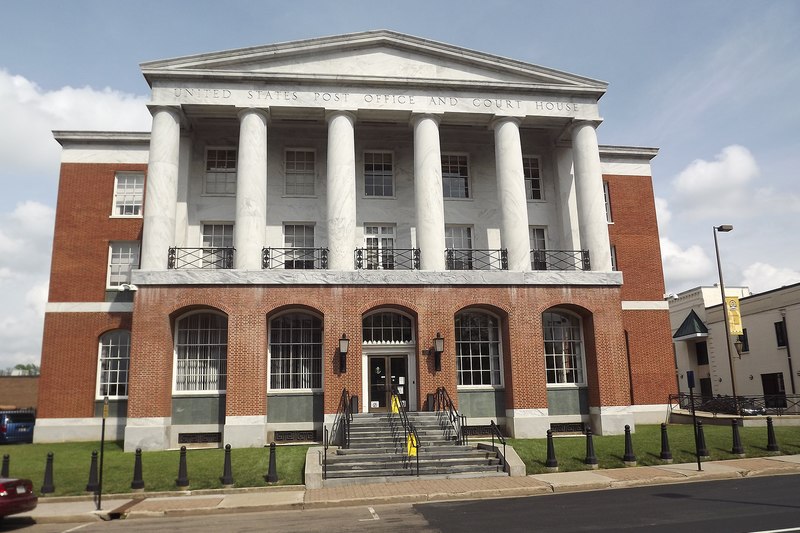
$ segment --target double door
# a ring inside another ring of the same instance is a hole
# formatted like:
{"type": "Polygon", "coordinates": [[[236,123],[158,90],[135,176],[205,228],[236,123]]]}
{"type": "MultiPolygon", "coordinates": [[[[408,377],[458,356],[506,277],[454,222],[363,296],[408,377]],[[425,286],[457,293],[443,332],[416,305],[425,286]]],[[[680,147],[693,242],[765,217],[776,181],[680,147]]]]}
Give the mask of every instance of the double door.
{"type": "Polygon", "coordinates": [[[368,359],[369,385],[369,412],[386,412],[390,410],[391,404],[391,395],[393,390],[397,392],[403,406],[408,408],[409,385],[408,370],[408,357],[404,355],[370,355],[368,359]]]}

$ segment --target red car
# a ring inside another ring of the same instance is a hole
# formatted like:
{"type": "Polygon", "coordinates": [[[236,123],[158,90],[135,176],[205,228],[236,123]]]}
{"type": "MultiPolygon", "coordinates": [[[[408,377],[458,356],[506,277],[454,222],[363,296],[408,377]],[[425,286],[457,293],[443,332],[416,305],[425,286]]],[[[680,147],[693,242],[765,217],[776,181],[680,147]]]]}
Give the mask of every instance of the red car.
{"type": "Polygon", "coordinates": [[[33,485],[31,481],[26,479],[20,479],[0,478],[0,521],[4,517],[8,515],[27,512],[36,508],[38,502],[38,498],[33,491],[33,485]]]}

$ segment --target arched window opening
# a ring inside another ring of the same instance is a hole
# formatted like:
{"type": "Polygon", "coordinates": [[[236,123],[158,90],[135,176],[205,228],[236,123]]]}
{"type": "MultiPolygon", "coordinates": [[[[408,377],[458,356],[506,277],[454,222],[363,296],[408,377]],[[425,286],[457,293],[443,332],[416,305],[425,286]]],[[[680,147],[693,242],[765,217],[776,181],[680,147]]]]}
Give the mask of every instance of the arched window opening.
{"type": "Polygon", "coordinates": [[[271,319],[269,337],[270,367],[269,385],[271,390],[302,389],[320,389],[322,385],[322,354],[323,348],[321,319],[306,313],[288,313],[271,319]]]}
{"type": "Polygon", "coordinates": [[[464,311],[455,316],[455,336],[458,386],[500,386],[502,382],[501,361],[501,342],[499,320],[495,317],[487,313],[474,311],[464,311]]]}
{"type": "Polygon", "coordinates": [[[362,323],[362,335],[364,344],[409,344],[414,342],[413,338],[412,319],[406,316],[395,312],[377,312],[364,317],[362,323]]]}
{"type": "Polygon", "coordinates": [[[224,392],[226,388],[227,360],[227,341],[228,325],[227,317],[215,313],[201,312],[187,315],[178,320],[176,331],[175,352],[176,356],[175,371],[175,392],[224,392]]]}
{"type": "Polygon", "coordinates": [[[585,385],[584,367],[584,350],[582,336],[582,326],[580,317],[557,311],[543,313],[543,323],[546,373],[548,385],[560,385],[564,384],[585,385]]]}

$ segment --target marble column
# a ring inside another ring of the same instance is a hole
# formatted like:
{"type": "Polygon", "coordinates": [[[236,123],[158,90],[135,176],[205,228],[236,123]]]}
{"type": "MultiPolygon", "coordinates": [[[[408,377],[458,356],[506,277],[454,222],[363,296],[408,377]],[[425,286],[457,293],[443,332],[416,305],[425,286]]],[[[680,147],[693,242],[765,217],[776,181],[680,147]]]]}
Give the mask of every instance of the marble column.
{"type": "Polygon", "coordinates": [[[234,265],[236,269],[249,270],[261,270],[261,255],[264,242],[266,226],[267,187],[267,131],[268,111],[251,108],[239,112],[240,130],[238,153],[234,244],[235,248],[234,265]]]}
{"type": "Polygon", "coordinates": [[[180,112],[177,108],[163,107],[155,107],[150,110],[153,115],[148,164],[142,238],[141,271],[167,270],[168,256],[168,249],[175,244],[176,209],[177,201],[179,168],[180,126],[180,112]]]}
{"type": "Polygon", "coordinates": [[[503,246],[508,252],[508,268],[512,271],[531,271],[530,241],[529,234],[527,203],[524,178],[521,143],[518,118],[504,117],[494,121],[496,169],[498,197],[501,211],[501,235],[503,246]]]}
{"type": "Polygon", "coordinates": [[[354,270],[354,256],[356,229],[356,194],[355,171],[354,126],[355,117],[353,113],[345,111],[332,111],[327,114],[328,128],[327,171],[327,214],[328,236],[328,266],[329,270],[348,271],[354,270]]]}
{"type": "Polygon", "coordinates": [[[594,123],[585,121],[575,123],[572,132],[573,158],[579,221],[582,247],[589,250],[592,271],[612,271],[611,263],[610,244],[606,214],[598,144],[594,123]]]}
{"type": "Polygon", "coordinates": [[[414,133],[414,184],[416,219],[416,243],[420,251],[420,268],[424,270],[445,271],[445,245],[444,212],[439,131],[439,117],[428,114],[413,115],[412,122],[414,133]]]}

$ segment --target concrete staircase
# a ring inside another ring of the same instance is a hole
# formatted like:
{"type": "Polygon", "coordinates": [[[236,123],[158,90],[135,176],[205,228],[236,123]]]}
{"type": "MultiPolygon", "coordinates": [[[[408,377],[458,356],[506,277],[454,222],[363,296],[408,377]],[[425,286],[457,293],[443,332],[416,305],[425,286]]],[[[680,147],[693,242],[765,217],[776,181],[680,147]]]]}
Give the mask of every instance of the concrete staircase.
{"type": "MultiPolygon", "coordinates": [[[[388,413],[364,413],[354,415],[350,428],[350,447],[345,449],[328,450],[325,486],[340,484],[335,481],[363,482],[374,481],[390,481],[395,478],[416,476],[416,458],[411,457],[409,467],[404,469],[404,456],[406,444],[403,440],[402,429],[397,439],[393,436],[388,413]]],[[[502,459],[494,452],[467,445],[458,445],[446,429],[441,427],[437,413],[427,412],[409,412],[407,416],[416,429],[420,440],[419,454],[419,476],[453,477],[508,476],[503,470],[502,459]]]]}

